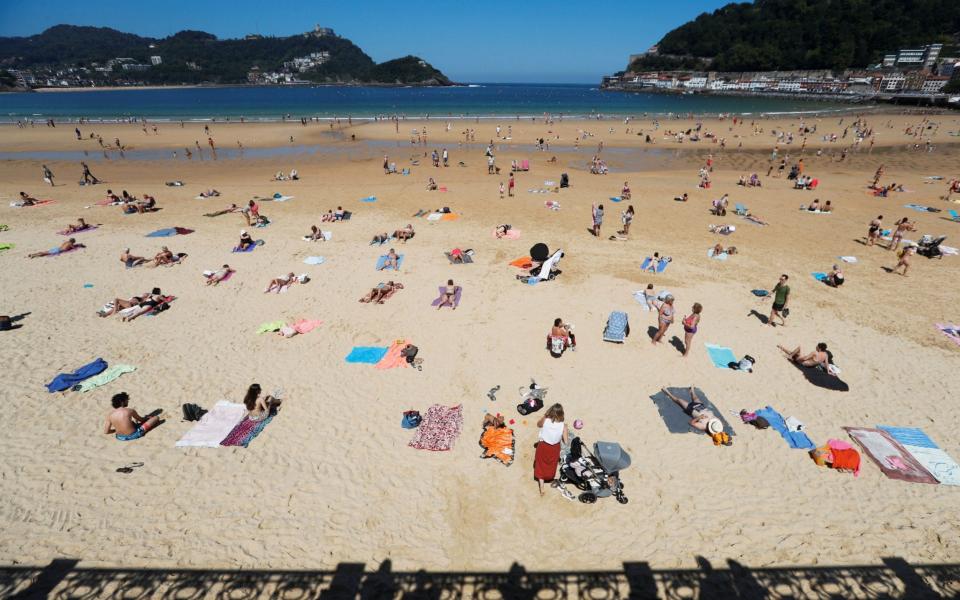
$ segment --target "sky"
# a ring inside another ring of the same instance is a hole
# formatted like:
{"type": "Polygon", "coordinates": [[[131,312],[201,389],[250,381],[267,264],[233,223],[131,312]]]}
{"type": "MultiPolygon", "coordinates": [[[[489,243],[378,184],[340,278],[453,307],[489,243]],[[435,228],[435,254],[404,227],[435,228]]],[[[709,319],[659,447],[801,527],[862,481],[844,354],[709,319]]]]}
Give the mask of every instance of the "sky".
{"type": "Polygon", "coordinates": [[[0,36],[29,36],[57,24],[101,26],[150,37],[165,37],[183,29],[203,30],[224,39],[254,34],[286,36],[309,30],[316,24],[332,28],[340,35],[354,42],[377,62],[412,54],[423,58],[456,82],[597,83],[603,75],[626,68],[629,55],[646,50],[674,27],[728,3],[722,0],[674,0],[667,2],[644,0],[560,0],[546,1],[456,0],[436,1],[358,0],[335,2],[320,0],[283,0],[269,3],[262,0],[85,0],[0,0],[0,36]]]}

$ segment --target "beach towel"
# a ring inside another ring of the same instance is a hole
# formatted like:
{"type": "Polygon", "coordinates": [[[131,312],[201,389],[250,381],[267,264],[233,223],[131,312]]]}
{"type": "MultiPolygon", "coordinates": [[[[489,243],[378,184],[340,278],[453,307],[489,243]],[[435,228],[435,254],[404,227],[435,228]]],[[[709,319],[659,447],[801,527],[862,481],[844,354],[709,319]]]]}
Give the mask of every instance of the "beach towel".
{"type": "Polygon", "coordinates": [[[742,216],[745,216],[748,212],[748,208],[742,204],[738,203],[736,204],[735,205],[735,214],[742,216]]]}
{"type": "Polygon", "coordinates": [[[545,207],[551,210],[560,210],[561,207],[559,201],[549,200],[544,203],[545,207]]]}
{"type": "Polygon", "coordinates": [[[440,221],[448,221],[446,222],[453,221],[459,219],[459,214],[453,213],[444,213],[441,217],[440,221]]]}
{"type": "Polygon", "coordinates": [[[960,222],[960,213],[959,213],[955,210],[952,209],[948,211],[952,220],[960,222]]]}
{"type": "Polygon", "coordinates": [[[427,215],[427,220],[432,221],[438,221],[442,218],[443,214],[444,213],[439,213],[435,212],[427,215]]]}
{"type": "Polygon", "coordinates": [[[937,209],[917,204],[905,204],[904,207],[920,212],[940,212],[940,209],[937,209]]]}
{"type": "Polygon", "coordinates": [[[532,258],[528,256],[524,256],[514,260],[509,263],[510,266],[512,266],[523,269],[529,269],[533,267],[532,258]]]}
{"type": "Polygon", "coordinates": [[[345,357],[345,361],[349,363],[361,363],[376,364],[385,356],[388,351],[389,347],[367,347],[359,346],[352,348],[351,352],[345,357]]]}
{"type": "MultiPolygon", "coordinates": [[[[455,286],[455,291],[453,301],[453,307],[455,308],[459,306],[461,300],[462,288],[461,286],[455,286]]],[[[439,286],[439,296],[435,300],[431,302],[431,306],[439,306],[442,301],[443,301],[446,289],[446,286],[439,286]]]]}
{"type": "Polygon", "coordinates": [[[362,198],[361,201],[363,202],[372,203],[370,202],[374,202],[378,199],[374,196],[367,196],[369,197],[362,198]]]}
{"type": "Polygon", "coordinates": [[[168,228],[162,229],[146,234],[146,237],[168,237],[176,235],[186,235],[194,232],[194,230],[181,227],[174,227],[172,228],[168,228]]]}
{"type": "Polygon", "coordinates": [[[271,414],[258,421],[252,421],[247,417],[240,421],[224,438],[220,443],[221,446],[240,446],[246,448],[262,431],[273,419],[274,414],[271,414]]]}
{"type": "Polygon", "coordinates": [[[271,198],[264,198],[264,200],[271,200],[275,202],[282,202],[289,201],[295,198],[292,196],[286,196],[279,193],[275,193],[271,198]]]}
{"type": "Polygon", "coordinates": [[[878,426],[877,428],[885,431],[905,448],[916,460],[942,484],[954,486],[960,485],[960,467],[954,459],[938,447],[936,443],[920,429],[884,426],[878,426]]]}
{"type": "Polygon", "coordinates": [[[715,253],[714,247],[707,250],[707,256],[714,259],[719,260],[727,260],[728,256],[728,252],[715,253]]]}
{"type": "Polygon", "coordinates": [[[56,257],[65,254],[74,252],[84,248],[85,246],[76,245],[68,250],[62,251],[59,250],[59,247],[51,248],[50,251],[52,253],[42,256],[45,257],[56,257]]]}
{"type": "MultiPolygon", "coordinates": [[[[376,270],[382,270],[386,261],[388,257],[387,255],[381,255],[378,259],[376,265],[376,270]]],[[[402,265],[404,258],[404,254],[399,254],[397,260],[396,266],[393,270],[398,270],[402,265]]]]}
{"type": "Polygon", "coordinates": [[[846,263],[854,264],[858,263],[858,259],[856,257],[852,256],[839,256],[838,258],[842,261],[846,263]]]}
{"type": "MultiPolygon", "coordinates": [[[[221,282],[229,281],[236,272],[236,271],[231,269],[227,271],[227,272],[220,281],[221,282]]],[[[203,270],[202,274],[206,279],[214,275],[218,271],[212,270],[203,270]]]]}
{"type": "Polygon", "coordinates": [[[508,466],[513,463],[515,452],[515,438],[513,430],[507,427],[502,427],[486,426],[480,437],[479,444],[483,450],[481,458],[493,458],[508,466]]]}
{"type": "Polygon", "coordinates": [[[16,208],[27,208],[55,203],[55,201],[51,199],[46,199],[40,200],[31,205],[24,205],[17,201],[11,202],[9,206],[16,208]]]}
{"type": "Polygon", "coordinates": [[[256,240],[254,244],[247,246],[244,250],[237,246],[233,248],[232,252],[237,253],[247,253],[253,251],[264,244],[264,240],[256,240]]]}
{"type": "Polygon", "coordinates": [[[613,311],[610,314],[603,332],[603,340],[616,343],[623,343],[629,334],[629,326],[627,313],[620,311],[613,311]]]}
{"type": "Polygon", "coordinates": [[[15,244],[11,243],[0,243],[0,251],[3,251],[15,248],[15,244]]]}
{"type": "Polygon", "coordinates": [[[960,344],[960,325],[952,324],[935,324],[935,327],[949,339],[959,346],[960,344]]]}
{"type": "Polygon", "coordinates": [[[729,369],[731,363],[739,363],[739,360],[734,353],[731,348],[721,346],[707,343],[705,345],[710,359],[716,368],[729,369]]]}
{"type": "Polygon", "coordinates": [[[284,320],[276,320],[278,321],[267,322],[260,325],[256,331],[256,333],[260,334],[268,332],[274,332],[279,330],[286,324],[284,320]]]}
{"type": "Polygon", "coordinates": [[[616,196],[618,197],[610,197],[609,200],[613,202],[618,203],[622,201],[622,197],[616,196]]]}
{"type": "MultiPolygon", "coordinates": [[[[503,236],[498,239],[508,239],[515,240],[520,239],[521,235],[521,231],[516,229],[510,228],[512,229],[507,230],[503,236]]],[[[497,230],[498,229],[494,228],[491,233],[493,238],[497,239],[497,230]]]]}
{"type": "Polygon", "coordinates": [[[414,437],[408,444],[412,448],[435,451],[448,451],[452,449],[455,442],[461,433],[462,423],[462,405],[447,407],[436,404],[428,409],[422,423],[416,430],[414,437]]]}
{"type": "Polygon", "coordinates": [[[316,320],[300,319],[291,324],[291,327],[300,334],[305,334],[322,325],[324,321],[316,320]]]}
{"type": "Polygon", "coordinates": [[[65,236],[72,236],[72,235],[91,231],[95,230],[99,227],[95,225],[89,225],[82,229],[71,231],[66,229],[56,232],[60,235],[65,236]]]}
{"type": "Polygon", "coordinates": [[[881,470],[887,477],[917,483],[937,484],[937,480],[898,442],[886,431],[879,429],[852,427],[842,427],[881,470]]]}
{"type": "Polygon", "coordinates": [[[111,382],[126,373],[134,372],[137,367],[125,364],[118,364],[111,366],[98,374],[70,387],[73,391],[86,392],[111,382]]]}
{"type": "MultiPolygon", "coordinates": [[[[655,395],[650,396],[657,408],[669,432],[673,434],[694,433],[707,435],[706,433],[692,428],[689,423],[691,419],[685,412],[662,391],[658,391],[655,395]]],[[[694,388],[699,400],[724,424],[724,431],[731,436],[735,435],[733,428],[720,411],[710,401],[700,388],[694,388]]],[[[667,388],[671,393],[681,399],[690,400],[689,388],[667,388]]]]}
{"type": "MultiPolygon", "coordinates": [[[[330,241],[332,238],[332,231],[321,231],[321,236],[323,237],[324,241],[330,241]]],[[[315,241],[310,239],[310,236],[303,236],[302,240],[307,241],[315,241]]]]}
{"type": "Polygon", "coordinates": [[[770,426],[779,433],[792,449],[812,449],[816,446],[804,431],[790,431],[788,428],[782,415],[768,405],[766,408],[755,411],[756,416],[766,419],[770,426]]]}
{"type": "MultiPolygon", "coordinates": [[[[462,264],[470,264],[474,263],[471,255],[464,253],[462,255],[463,260],[462,264]]],[[[460,264],[462,263],[455,263],[452,255],[449,251],[444,253],[448,260],[452,264],[460,264]]]]}
{"type": "Polygon", "coordinates": [[[325,258],[321,256],[308,256],[302,261],[306,264],[313,265],[319,265],[325,263],[325,258]]]}
{"type": "Polygon", "coordinates": [[[75,385],[85,380],[101,373],[108,368],[108,363],[101,358],[97,358],[92,362],[80,367],[73,372],[59,374],[49,383],[45,385],[50,393],[68,390],[75,385]]]}
{"type": "Polygon", "coordinates": [[[200,447],[215,448],[220,446],[221,441],[246,417],[247,411],[244,404],[219,400],[211,410],[203,415],[200,420],[175,443],[175,447],[200,447]]]}
{"type": "Polygon", "coordinates": [[[409,366],[405,357],[401,355],[402,350],[410,343],[405,340],[396,340],[391,345],[383,357],[373,367],[379,369],[405,368],[409,366]]]}
{"type": "Polygon", "coordinates": [[[822,272],[812,272],[811,274],[814,279],[821,282],[825,281],[828,277],[826,273],[822,272]]]}
{"type": "MultiPolygon", "coordinates": [[[[656,273],[662,273],[666,268],[671,261],[664,257],[660,259],[656,267],[656,273]]],[[[641,269],[645,271],[649,269],[652,258],[647,256],[641,265],[641,269]]]]}

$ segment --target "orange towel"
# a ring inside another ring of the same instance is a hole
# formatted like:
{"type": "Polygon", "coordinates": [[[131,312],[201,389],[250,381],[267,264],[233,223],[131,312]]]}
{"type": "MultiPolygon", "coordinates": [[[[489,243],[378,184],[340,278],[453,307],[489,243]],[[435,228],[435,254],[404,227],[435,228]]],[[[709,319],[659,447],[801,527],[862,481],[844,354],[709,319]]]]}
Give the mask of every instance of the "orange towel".
{"type": "Polygon", "coordinates": [[[384,356],[374,367],[378,369],[388,369],[400,367],[409,367],[405,357],[400,354],[403,349],[410,343],[405,340],[401,340],[393,342],[384,356]]]}
{"type": "Polygon", "coordinates": [[[514,456],[514,433],[512,429],[505,427],[498,427],[488,426],[484,430],[479,442],[484,451],[483,458],[495,458],[505,465],[509,466],[513,462],[514,456]]]}
{"type": "Polygon", "coordinates": [[[441,218],[442,221],[453,221],[459,218],[459,215],[454,213],[445,213],[441,218]]]}
{"type": "Polygon", "coordinates": [[[528,256],[524,256],[517,259],[509,263],[512,266],[524,269],[530,269],[533,265],[532,258],[528,256]]]}

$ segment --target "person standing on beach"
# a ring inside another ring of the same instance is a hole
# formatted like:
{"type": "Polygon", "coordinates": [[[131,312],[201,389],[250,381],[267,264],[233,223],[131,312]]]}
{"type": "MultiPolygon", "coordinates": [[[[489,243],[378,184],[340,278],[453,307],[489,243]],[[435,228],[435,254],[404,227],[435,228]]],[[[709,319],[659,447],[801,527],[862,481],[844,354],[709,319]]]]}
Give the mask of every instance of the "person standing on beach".
{"type": "Polygon", "coordinates": [[[561,443],[568,444],[568,435],[564,420],[564,411],[562,405],[558,403],[548,408],[544,416],[536,423],[540,429],[536,446],[534,461],[534,477],[538,483],[539,491],[541,496],[545,495],[544,484],[551,482],[555,479],[560,457],[561,443]]]}
{"type": "Polygon", "coordinates": [[[515,183],[514,174],[511,172],[509,176],[508,185],[508,196],[513,197],[514,193],[515,183]]]}
{"type": "Polygon", "coordinates": [[[442,152],[442,162],[444,167],[449,167],[449,154],[447,149],[443,147],[442,152]]]}
{"type": "Polygon", "coordinates": [[[599,205],[594,205],[592,213],[593,231],[593,235],[599,238],[603,219],[603,204],[599,205]]]}
{"type": "Polygon", "coordinates": [[[88,165],[84,162],[81,162],[82,170],[83,182],[86,184],[96,184],[100,183],[99,179],[92,175],[88,165]]]}
{"type": "Polygon", "coordinates": [[[898,252],[899,261],[893,268],[888,271],[890,273],[897,273],[899,268],[903,266],[903,272],[902,274],[905,278],[910,265],[910,257],[916,252],[916,247],[913,243],[906,246],[898,252]]]}
{"type": "Polygon", "coordinates": [[[42,167],[43,176],[43,180],[48,183],[53,187],[54,185],[54,176],[51,170],[44,164],[42,167]]]}
{"type": "Polygon", "coordinates": [[[500,199],[504,199],[505,192],[504,183],[501,181],[499,185],[499,191],[500,199]]]}
{"type": "Polygon", "coordinates": [[[892,233],[891,241],[887,248],[889,250],[897,250],[897,249],[902,241],[904,232],[909,231],[915,231],[914,225],[905,217],[903,217],[894,224],[894,229],[892,233]]]}
{"type": "Polygon", "coordinates": [[[780,317],[781,325],[785,325],[784,313],[789,299],[790,292],[790,288],[787,282],[789,278],[787,274],[782,274],[778,282],[771,291],[773,298],[773,303],[770,315],[768,317],[767,324],[771,326],[775,326],[774,317],[780,317]]]}
{"type": "Polygon", "coordinates": [[[617,233],[624,236],[629,236],[629,232],[635,212],[633,206],[629,205],[626,211],[623,212],[621,218],[623,226],[622,230],[617,233]]]}
{"type": "Polygon", "coordinates": [[[383,162],[383,167],[385,174],[390,174],[389,167],[389,160],[387,155],[384,155],[383,162]]]}
{"type": "Polygon", "coordinates": [[[694,303],[692,307],[692,313],[684,317],[682,322],[685,334],[684,339],[684,349],[682,355],[685,358],[689,353],[693,337],[697,332],[701,317],[702,307],[701,303],[694,303]]]}
{"type": "Polygon", "coordinates": [[[882,225],[883,215],[879,215],[877,218],[871,221],[868,229],[867,246],[873,246],[881,236],[882,232],[882,225]]]}
{"type": "Polygon", "coordinates": [[[658,319],[659,326],[657,331],[653,338],[651,343],[655,345],[660,342],[667,330],[674,320],[674,306],[673,308],[674,298],[672,295],[668,294],[665,297],[659,308],[658,319]]]}
{"type": "Polygon", "coordinates": [[[211,149],[212,155],[214,160],[218,159],[217,158],[216,149],[215,144],[212,138],[213,137],[208,137],[208,143],[211,149]]]}

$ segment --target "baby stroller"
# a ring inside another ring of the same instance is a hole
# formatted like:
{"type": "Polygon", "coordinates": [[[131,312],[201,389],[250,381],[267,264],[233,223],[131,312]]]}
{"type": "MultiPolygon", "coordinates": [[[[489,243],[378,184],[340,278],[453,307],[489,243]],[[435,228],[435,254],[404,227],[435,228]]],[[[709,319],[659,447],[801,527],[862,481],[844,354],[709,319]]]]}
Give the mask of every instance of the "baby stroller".
{"type": "Polygon", "coordinates": [[[940,245],[944,242],[947,236],[940,236],[935,239],[928,235],[924,235],[918,244],[917,251],[918,254],[930,258],[942,258],[943,255],[940,249],[940,245]]]}
{"type": "Polygon", "coordinates": [[[614,496],[620,504],[626,504],[629,500],[623,493],[623,486],[619,476],[620,471],[629,467],[631,463],[630,457],[618,443],[604,442],[595,442],[593,454],[586,449],[578,436],[571,440],[569,454],[560,469],[560,484],[571,483],[583,492],[578,497],[580,502],[587,504],[595,503],[598,498],[614,496]]]}

